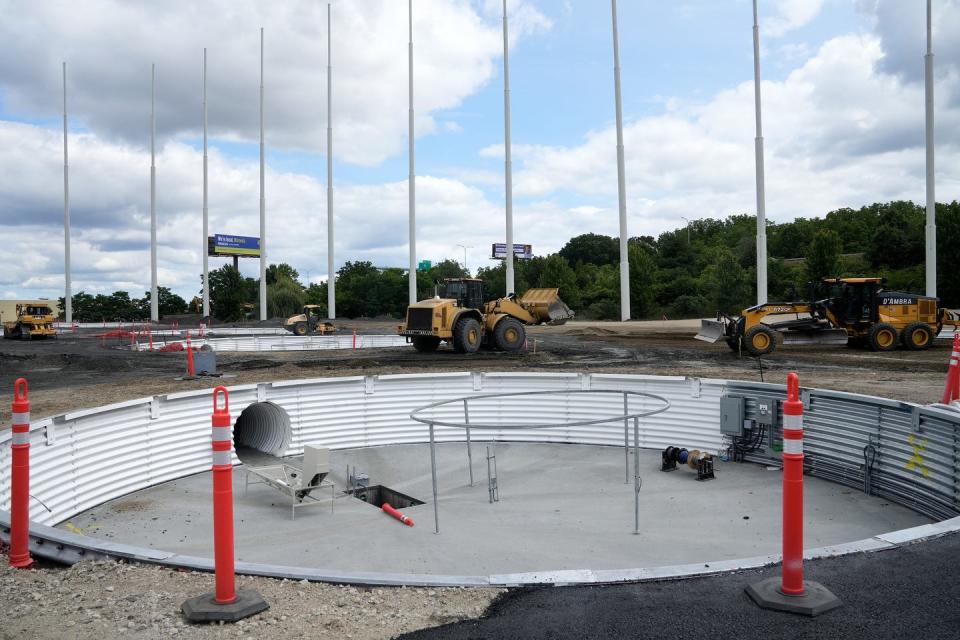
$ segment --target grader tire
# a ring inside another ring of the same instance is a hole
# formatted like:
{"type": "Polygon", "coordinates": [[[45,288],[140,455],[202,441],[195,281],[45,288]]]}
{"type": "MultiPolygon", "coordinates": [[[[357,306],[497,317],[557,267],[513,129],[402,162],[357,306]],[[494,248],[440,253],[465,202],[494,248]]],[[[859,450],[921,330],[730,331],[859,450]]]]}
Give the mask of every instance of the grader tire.
{"type": "Polygon", "coordinates": [[[743,347],[751,356],[758,357],[772,353],[776,347],[776,332],[765,325],[759,325],[748,330],[744,338],[744,342],[743,347]]]}
{"type": "Polygon", "coordinates": [[[914,322],[907,326],[901,333],[901,343],[908,349],[917,351],[927,349],[932,345],[934,338],[934,329],[927,324],[922,322],[914,322]]]}
{"type": "Polygon", "coordinates": [[[898,341],[898,335],[895,327],[887,323],[878,323],[870,329],[868,341],[871,349],[875,351],[892,351],[896,349],[898,341]]]}

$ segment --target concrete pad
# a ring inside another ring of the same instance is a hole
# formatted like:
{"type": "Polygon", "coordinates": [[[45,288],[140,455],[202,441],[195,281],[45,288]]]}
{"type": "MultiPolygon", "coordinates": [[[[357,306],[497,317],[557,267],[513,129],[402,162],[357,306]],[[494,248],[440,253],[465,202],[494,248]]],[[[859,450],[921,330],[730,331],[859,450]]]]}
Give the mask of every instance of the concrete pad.
{"type": "MultiPolygon", "coordinates": [[[[234,469],[236,553],[238,561],[337,571],[499,576],[509,583],[523,575],[561,572],[547,581],[564,584],[583,571],[616,574],[616,570],[671,565],[700,565],[716,562],[777,555],[780,550],[780,472],[749,464],[716,462],[717,479],[700,483],[690,468],[661,474],[659,451],[641,451],[640,535],[633,535],[633,485],[624,483],[623,448],[564,444],[495,444],[501,500],[489,505],[486,483],[485,443],[473,443],[475,486],[470,488],[465,444],[437,445],[440,534],[434,534],[429,447],[425,445],[375,447],[330,452],[338,496],[332,515],[328,503],[299,510],[291,521],[289,501],[282,494],[264,485],[252,485],[245,495],[243,467],[234,469]],[[348,464],[369,475],[371,484],[382,484],[427,503],[402,510],[417,522],[408,528],[374,507],[342,494],[348,464]]],[[[91,509],[69,520],[87,535],[191,556],[212,557],[211,482],[209,474],[200,474],[144,490],[91,509]]],[[[878,497],[806,476],[806,548],[833,547],[899,529],[930,523],[929,519],[878,497]]]]}

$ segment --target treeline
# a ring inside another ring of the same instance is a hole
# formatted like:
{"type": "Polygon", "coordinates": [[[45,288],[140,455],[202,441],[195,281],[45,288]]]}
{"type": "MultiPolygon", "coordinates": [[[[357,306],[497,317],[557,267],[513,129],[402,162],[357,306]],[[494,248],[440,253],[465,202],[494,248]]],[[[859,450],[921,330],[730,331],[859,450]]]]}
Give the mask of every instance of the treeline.
{"type": "MultiPolygon", "coordinates": [[[[72,312],[73,320],[78,322],[123,321],[142,321],[150,319],[151,303],[151,294],[148,290],[142,298],[132,298],[128,292],[118,291],[108,295],[104,294],[91,295],[82,291],[72,295],[72,312]]],[[[158,287],[158,309],[161,316],[187,313],[189,304],[182,298],[165,287],[158,287]]],[[[66,300],[61,296],[59,303],[62,316],[66,300]]]]}
{"type": "MultiPolygon", "coordinates": [[[[830,212],[822,218],[800,218],[788,223],[768,223],[768,296],[771,301],[808,298],[808,283],[829,276],[878,276],[887,278],[889,288],[923,293],[925,282],[925,209],[913,203],[898,201],[830,212]]],[[[709,316],[718,310],[735,312],[756,302],[756,217],[737,214],[724,220],[700,219],[678,229],[653,236],[631,237],[628,243],[631,318],[668,318],[709,316]]],[[[561,297],[581,318],[616,319],[620,317],[619,239],[594,233],[573,237],[558,253],[515,262],[515,293],[521,294],[529,287],[559,287],[561,297]]],[[[337,273],[337,317],[403,317],[408,297],[406,269],[376,267],[370,262],[347,262],[337,273]]],[[[223,322],[258,317],[258,279],[244,277],[229,265],[209,273],[213,316],[223,322]]],[[[960,307],[960,283],[952,271],[960,260],[960,203],[937,204],[938,294],[946,307],[960,307]]],[[[326,311],[327,283],[303,285],[295,268],[281,263],[267,268],[268,316],[285,317],[298,313],[304,304],[318,304],[326,311]]],[[[141,319],[149,317],[149,297],[132,301],[125,292],[106,296],[74,295],[74,316],[78,319],[141,319]]],[[[418,274],[418,300],[432,296],[435,280],[469,275],[457,261],[447,259],[418,274]]],[[[477,270],[490,299],[504,294],[505,270],[503,263],[477,270]]],[[[161,314],[182,313],[187,303],[162,287],[159,295],[161,314]]]]}

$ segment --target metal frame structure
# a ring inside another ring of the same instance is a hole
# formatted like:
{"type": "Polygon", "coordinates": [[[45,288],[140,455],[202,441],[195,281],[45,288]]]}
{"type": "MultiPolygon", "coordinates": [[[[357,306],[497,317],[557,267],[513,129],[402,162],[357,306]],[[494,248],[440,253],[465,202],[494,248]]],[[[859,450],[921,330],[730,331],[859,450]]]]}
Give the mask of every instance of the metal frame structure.
{"type": "MultiPolygon", "coordinates": [[[[471,428],[499,430],[527,429],[531,430],[599,425],[623,420],[624,427],[625,483],[629,483],[630,471],[629,421],[633,421],[635,534],[639,532],[639,491],[641,483],[639,472],[639,419],[667,411],[672,406],[668,399],[651,393],[601,389],[583,389],[562,391],[536,391],[483,394],[436,402],[416,409],[410,413],[410,419],[428,425],[431,457],[431,470],[435,528],[435,533],[439,534],[438,495],[435,443],[435,426],[440,426],[465,429],[470,482],[473,487],[471,428]],[[559,395],[568,394],[615,394],[623,396],[623,414],[587,420],[569,421],[562,424],[551,423],[534,423],[512,424],[508,423],[490,424],[471,422],[469,415],[469,400],[500,399],[509,397],[559,395]],[[464,422],[456,423],[431,417],[424,417],[418,414],[456,403],[463,403],[464,422]],[[648,411],[629,412],[629,396],[653,399],[664,404],[648,411]]],[[[487,459],[488,469],[488,483],[491,503],[499,500],[499,485],[497,472],[490,476],[490,455],[488,447],[487,459]]]]}
{"type": "Polygon", "coordinates": [[[303,473],[300,468],[287,464],[256,467],[245,467],[245,482],[244,489],[246,493],[250,484],[264,484],[274,488],[289,497],[291,501],[291,520],[295,519],[295,509],[320,504],[324,502],[311,494],[314,489],[330,487],[331,491],[330,507],[333,514],[335,501],[335,482],[322,479],[316,483],[298,484],[303,473]],[[255,476],[260,479],[251,481],[251,475],[255,476]],[[307,492],[298,499],[297,493],[307,492]]]}

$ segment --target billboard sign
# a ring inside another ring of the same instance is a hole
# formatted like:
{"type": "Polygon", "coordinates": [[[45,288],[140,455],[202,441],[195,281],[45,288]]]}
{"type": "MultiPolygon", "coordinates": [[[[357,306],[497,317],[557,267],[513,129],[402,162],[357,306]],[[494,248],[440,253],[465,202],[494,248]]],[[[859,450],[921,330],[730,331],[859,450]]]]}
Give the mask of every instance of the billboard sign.
{"type": "MultiPolygon", "coordinates": [[[[513,244],[514,251],[513,251],[515,259],[531,259],[533,256],[532,249],[532,245],[528,244],[513,244]]],[[[494,243],[492,247],[491,259],[505,259],[506,255],[506,243],[494,243]]]]}
{"type": "Polygon", "coordinates": [[[216,234],[208,238],[208,255],[219,256],[260,257],[260,239],[256,237],[250,237],[220,234],[216,234]]]}

